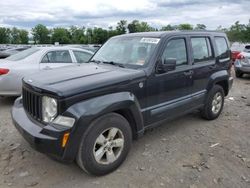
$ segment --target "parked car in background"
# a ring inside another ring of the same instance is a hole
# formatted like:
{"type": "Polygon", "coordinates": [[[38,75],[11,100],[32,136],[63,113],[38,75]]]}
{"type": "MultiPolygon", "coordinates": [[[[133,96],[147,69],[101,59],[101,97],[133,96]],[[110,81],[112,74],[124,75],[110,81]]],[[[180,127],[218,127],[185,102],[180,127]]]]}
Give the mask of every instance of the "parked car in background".
{"type": "Polygon", "coordinates": [[[236,77],[242,77],[244,73],[245,74],[250,74],[250,45],[245,45],[243,49],[243,52],[240,52],[236,57],[235,64],[234,62],[235,69],[235,73],[236,77]]]}
{"type": "Polygon", "coordinates": [[[29,48],[30,48],[30,46],[26,46],[24,47],[20,47],[12,48],[1,51],[0,52],[0,59],[3,59],[8,57],[17,53],[25,50],[29,48]]]}
{"type": "Polygon", "coordinates": [[[39,72],[43,70],[48,70],[60,67],[67,66],[79,63],[84,63],[89,61],[93,54],[93,52],[87,50],[75,48],[65,47],[33,47],[23,51],[9,57],[5,59],[0,60],[0,96],[16,96],[21,95],[22,78],[27,75],[33,73],[39,72]]]}

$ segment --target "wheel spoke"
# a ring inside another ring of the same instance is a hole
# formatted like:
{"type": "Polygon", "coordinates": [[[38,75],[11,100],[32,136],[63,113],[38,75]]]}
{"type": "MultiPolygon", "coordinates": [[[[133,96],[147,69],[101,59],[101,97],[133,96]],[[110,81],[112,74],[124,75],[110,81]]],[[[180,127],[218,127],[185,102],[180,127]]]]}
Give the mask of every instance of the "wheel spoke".
{"type": "Polygon", "coordinates": [[[124,144],[124,140],[122,138],[119,138],[114,140],[113,139],[114,147],[122,147],[124,144]]]}
{"type": "Polygon", "coordinates": [[[115,155],[112,149],[111,150],[106,152],[107,159],[108,163],[111,163],[115,161],[116,159],[115,155]]]}
{"type": "Polygon", "coordinates": [[[109,139],[113,139],[116,135],[118,131],[118,129],[116,128],[112,128],[109,130],[108,137],[109,139]]]}
{"type": "Polygon", "coordinates": [[[100,134],[96,141],[96,143],[101,144],[99,145],[104,145],[104,143],[106,139],[103,135],[102,133],[101,136],[100,134]]]}
{"type": "Polygon", "coordinates": [[[104,149],[104,147],[100,147],[95,153],[95,157],[97,161],[100,161],[102,158],[105,152],[104,149]]]}

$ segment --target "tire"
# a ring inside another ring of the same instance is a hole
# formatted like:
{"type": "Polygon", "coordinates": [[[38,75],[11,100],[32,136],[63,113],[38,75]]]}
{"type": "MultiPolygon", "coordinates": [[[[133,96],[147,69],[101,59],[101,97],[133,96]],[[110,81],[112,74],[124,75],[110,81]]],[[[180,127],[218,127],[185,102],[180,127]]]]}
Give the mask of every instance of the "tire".
{"type": "Polygon", "coordinates": [[[85,171],[90,174],[98,176],[107,174],[117,169],[123,162],[126,158],[131,146],[132,140],[132,131],[128,122],[124,117],[116,113],[110,113],[105,115],[98,118],[92,122],[90,126],[84,134],[81,140],[76,160],[81,169],[85,171]],[[104,140],[103,138],[110,138],[111,141],[104,140]],[[116,147],[114,143],[117,143],[117,147],[116,147]],[[114,133],[117,131],[116,135],[114,133]],[[121,141],[123,137],[123,142],[121,141]]]}
{"type": "Polygon", "coordinates": [[[210,120],[215,120],[213,119],[219,118],[218,117],[223,109],[224,103],[224,95],[225,97],[224,91],[222,87],[218,85],[214,85],[212,89],[209,92],[206,99],[204,107],[201,112],[201,116],[205,119],[210,120]],[[219,100],[219,95],[221,98],[221,105],[219,105],[219,103],[216,105],[215,98],[218,98],[219,100]],[[217,107],[212,107],[215,106],[217,107]],[[214,103],[215,105],[213,105],[214,103]]]}
{"type": "Polygon", "coordinates": [[[243,75],[243,73],[239,71],[235,71],[235,74],[237,78],[241,78],[243,75]]]}

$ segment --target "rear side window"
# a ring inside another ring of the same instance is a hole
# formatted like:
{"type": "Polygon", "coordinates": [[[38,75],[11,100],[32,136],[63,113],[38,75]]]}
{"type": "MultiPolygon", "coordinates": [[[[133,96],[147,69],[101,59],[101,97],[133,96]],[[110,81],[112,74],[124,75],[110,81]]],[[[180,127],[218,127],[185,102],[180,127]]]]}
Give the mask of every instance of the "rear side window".
{"type": "Polygon", "coordinates": [[[192,39],[191,37],[191,42],[193,53],[194,63],[206,61],[213,59],[213,56],[211,46],[210,40],[206,37],[193,37],[192,39]]]}
{"type": "Polygon", "coordinates": [[[226,40],[224,37],[215,37],[215,43],[217,48],[218,54],[220,58],[225,58],[229,57],[229,53],[228,52],[229,48],[226,40]]]}
{"type": "Polygon", "coordinates": [[[43,63],[72,63],[72,60],[68,50],[62,50],[60,51],[53,51],[49,52],[43,57],[42,62],[43,63]]]}
{"type": "Polygon", "coordinates": [[[77,61],[77,63],[84,63],[89,61],[92,56],[92,54],[80,51],[73,51],[74,54],[77,61]]]}
{"type": "Polygon", "coordinates": [[[163,61],[164,59],[175,58],[177,61],[177,66],[183,65],[187,64],[187,52],[185,39],[173,39],[168,42],[166,47],[163,53],[163,57],[162,55],[163,61]]]}

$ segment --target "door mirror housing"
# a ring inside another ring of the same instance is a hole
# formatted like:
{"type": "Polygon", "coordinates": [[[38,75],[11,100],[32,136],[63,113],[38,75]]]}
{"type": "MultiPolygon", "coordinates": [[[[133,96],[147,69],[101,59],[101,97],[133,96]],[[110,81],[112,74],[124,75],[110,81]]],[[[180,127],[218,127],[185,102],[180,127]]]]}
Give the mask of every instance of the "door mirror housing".
{"type": "Polygon", "coordinates": [[[176,58],[167,58],[169,59],[159,60],[157,67],[157,73],[166,73],[166,72],[175,70],[176,68],[177,61],[176,58]]]}

